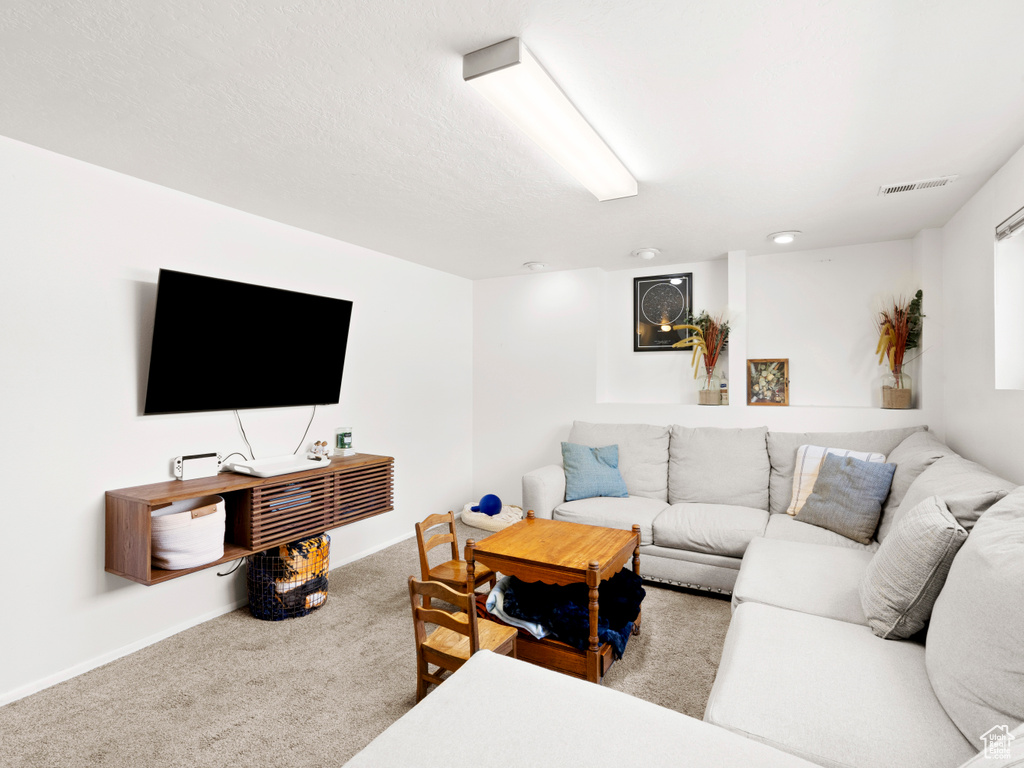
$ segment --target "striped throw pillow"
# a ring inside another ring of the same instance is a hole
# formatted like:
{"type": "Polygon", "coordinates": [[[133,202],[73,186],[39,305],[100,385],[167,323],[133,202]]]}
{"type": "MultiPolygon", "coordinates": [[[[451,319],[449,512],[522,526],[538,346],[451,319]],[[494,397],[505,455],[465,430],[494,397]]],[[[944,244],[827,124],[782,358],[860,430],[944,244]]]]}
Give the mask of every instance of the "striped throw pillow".
{"type": "Polygon", "coordinates": [[[829,454],[841,457],[850,457],[874,463],[885,463],[885,454],[853,451],[840,448],[832,448],[810,445],[803,445],[798,447],[794,472],[791,502],[786,511],[791,516],[796,515],[803,507],[813,488],[825,456],[829,454]]]}

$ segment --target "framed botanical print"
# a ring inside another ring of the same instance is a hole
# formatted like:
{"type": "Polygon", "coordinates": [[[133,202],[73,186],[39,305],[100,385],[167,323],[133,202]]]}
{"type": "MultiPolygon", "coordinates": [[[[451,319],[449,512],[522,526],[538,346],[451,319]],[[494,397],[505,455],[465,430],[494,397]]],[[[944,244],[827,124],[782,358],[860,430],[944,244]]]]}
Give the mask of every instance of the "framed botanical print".
{"type": "Polygon", "coordinates": [[[789,363],[788,359],[747,359],[747,405],[772,405],[789,406],[789,363]]]}
{"type": "Polygon", "coordinates": [[[673,325],[686,323],[692,311],[692,273],[679,273],[674,274],[634,278],[634,352],[671,351],[673,344],[691,335],[688,331],[672,331],[673,325]]]}

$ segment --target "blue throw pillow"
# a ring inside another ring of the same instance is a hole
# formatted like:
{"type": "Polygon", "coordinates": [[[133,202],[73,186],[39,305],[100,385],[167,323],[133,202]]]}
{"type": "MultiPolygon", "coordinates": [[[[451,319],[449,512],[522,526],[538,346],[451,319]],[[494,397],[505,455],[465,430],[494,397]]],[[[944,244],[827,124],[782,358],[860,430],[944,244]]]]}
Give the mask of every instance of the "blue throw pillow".
{"type": "Polygon", "coordinates": [[[566,501],[597,497],[627,497],[629,493],[618,469],[618,445],[613,445],[596,448],[562,441],[561,445],[566,481],[566,501]]]}
{"type": "Polygon", "coordinates": [[[847,456],[826,454],[811,494],[796,515],[797,520],[828,529],[864,544],[869,544],[878,525],[882,505],[889,492],[896,465],[866,461],[847,456]]]}

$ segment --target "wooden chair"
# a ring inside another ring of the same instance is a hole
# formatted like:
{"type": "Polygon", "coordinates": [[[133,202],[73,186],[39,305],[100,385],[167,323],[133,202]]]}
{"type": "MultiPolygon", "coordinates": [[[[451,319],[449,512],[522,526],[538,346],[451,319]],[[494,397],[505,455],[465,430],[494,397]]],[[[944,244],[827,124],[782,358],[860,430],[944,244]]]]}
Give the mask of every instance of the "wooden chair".
{"type": "Polygon", "coordinates": [[[516,658],[516,628],[477,618],[475,597],[472,592],[457,592],[446,585],[430,581],[421,581],[409,576],[409,588],[414,624],[417,653],[417,703],[425,696],[428,684],[440,684],[443,680],[440,676],[441,669],[456,671],[480,648],[516,658]],[[423,604],[429,597],[445,601],[462,612],[451,612],[423,604]],[[437,624],[434,630],[428,637],[424,623],[437,624]],[[431,673],[429,663],[440,668],[431,673]]]}
{"type": "MultiPolygon", "coordinates": [[[[467,583],[468,575],[466,563],[460,556],[456,533],[454,513],[450,511],[446,515],[434,514],[415,525],[421,568],[421,577],[423,581],[436,581],[454,588],[459,591],[474,592],[481,585],[487,582],[492,589],[496,582],[496,575],[491,569],[478,564],[475,569],[474,582],[471,586],[467,583]],[[429,565],[427,553],[434,548],[449,542],[451,546],[451,559],[432,568],[429,565]],[[430,529],[441,525],[447,525],[449,530],[445,533],[435,534],[426,539],[426,532],[430,529]]],[[[429,608],[430,602],[428,597],[424,604],[429,608]]]]}

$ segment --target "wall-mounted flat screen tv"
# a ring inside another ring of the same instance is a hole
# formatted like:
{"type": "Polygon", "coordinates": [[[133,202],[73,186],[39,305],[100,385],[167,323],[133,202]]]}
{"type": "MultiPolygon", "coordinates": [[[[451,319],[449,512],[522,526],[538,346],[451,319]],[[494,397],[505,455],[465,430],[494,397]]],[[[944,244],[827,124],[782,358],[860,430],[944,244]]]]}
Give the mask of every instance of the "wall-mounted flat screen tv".
{"type": "Polygon", "coordinates": [[[352,308],[352,301],[160,269],[153,337],[144,414],[151,414],[332,404],[339,402],[352,308]]]}

